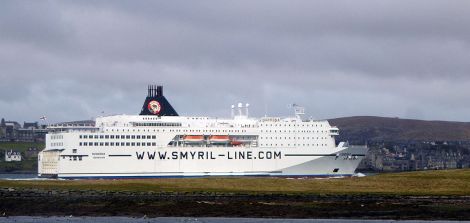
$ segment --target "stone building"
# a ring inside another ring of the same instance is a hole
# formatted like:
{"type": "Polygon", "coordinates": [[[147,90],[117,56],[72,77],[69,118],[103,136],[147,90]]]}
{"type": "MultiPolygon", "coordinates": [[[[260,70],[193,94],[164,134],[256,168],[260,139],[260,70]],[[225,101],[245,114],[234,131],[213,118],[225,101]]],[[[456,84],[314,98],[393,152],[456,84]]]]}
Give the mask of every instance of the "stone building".
{"type": "Polygon", "coordinates": [[[39,125],[38,122],[24,122],[22,127],[18,122],[14,121],[5,121],[2,117],[0,124],[0,141],[14,141],[29,142],[33,142],[44,141],[45,135],[47,132],[46,125],[39,125]]]}

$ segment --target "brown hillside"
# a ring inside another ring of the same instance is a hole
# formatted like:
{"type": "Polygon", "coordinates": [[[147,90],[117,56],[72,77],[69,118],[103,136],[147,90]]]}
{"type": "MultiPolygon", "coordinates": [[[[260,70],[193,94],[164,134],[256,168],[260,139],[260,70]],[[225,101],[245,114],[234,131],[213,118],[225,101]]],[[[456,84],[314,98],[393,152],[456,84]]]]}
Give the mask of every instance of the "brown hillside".
{"type": "Polygon", "coordinates": [[[344,140],[362,140],[369,141],[374,140],[397,141],[419,140],[420,141],[470,141],[470,123],[464,122],[434,121],[428,121],[408,119],[392,118],[368,116],[358,116],[354,117],[350,117],[331,119],[329,120],[330,124],[340,128],[340,138],[344,140]]]}

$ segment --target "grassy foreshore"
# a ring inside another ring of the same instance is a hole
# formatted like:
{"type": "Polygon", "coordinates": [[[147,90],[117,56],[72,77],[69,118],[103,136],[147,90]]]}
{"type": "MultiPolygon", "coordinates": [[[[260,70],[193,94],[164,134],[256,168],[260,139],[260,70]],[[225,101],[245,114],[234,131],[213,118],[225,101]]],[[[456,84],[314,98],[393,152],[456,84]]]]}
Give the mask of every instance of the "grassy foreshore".
{"type": "Polygon", "coordinates": [[[205,178],[126,180],[70,180],[18,181],[0,180],[0,212],[9,215],[24,215],[125,216],[185,216],[200,217],[204,216],[239,217],[309,218],[409,219],[437,219],[470,220],[470,169],[462,170],[428,171],[379,175],[360,178],[326,179],[246,178],[205,178]]]}
{"type": "Polygon", "coordinates": [[[398,173],[380,174],[374,176],[333,179],[319,179],[257,178],[253,177],[239,178],[218,178],[214,177],[204,178],[151,179],[113,180],[66,180],[30,181],[24,180],[20,181],[0,180],[0,187],[25,188],[79,190],[129,191],[142,192],[207,192],[230,193],[241,193],[294,194],[369,194],[392,195],[456,195],[463,196],[470,195],[470,169],[426,171],[398,173]]]}

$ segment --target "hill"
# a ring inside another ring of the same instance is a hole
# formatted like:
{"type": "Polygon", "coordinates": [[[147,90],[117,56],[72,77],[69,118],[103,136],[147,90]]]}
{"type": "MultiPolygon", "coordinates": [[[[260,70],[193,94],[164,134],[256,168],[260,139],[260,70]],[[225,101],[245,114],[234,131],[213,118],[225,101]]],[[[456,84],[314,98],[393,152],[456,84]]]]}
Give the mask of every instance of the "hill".
{"type": "Polygon", "coordinates": [[[407,119],[368,116],[357,116],[353,117],[336,118],[328,120],[330,124],[340,128],[340,135],[339,140],[360,141],[434,141],[470,141],[470,123],[466,122],[434,121],[430,121],[407,119]]]}

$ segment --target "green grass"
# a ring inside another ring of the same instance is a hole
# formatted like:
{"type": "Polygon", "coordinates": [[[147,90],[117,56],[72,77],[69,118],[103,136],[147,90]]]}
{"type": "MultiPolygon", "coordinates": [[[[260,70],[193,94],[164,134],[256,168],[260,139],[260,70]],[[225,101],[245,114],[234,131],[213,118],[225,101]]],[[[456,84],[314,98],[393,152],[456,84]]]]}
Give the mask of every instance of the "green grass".
{"type": "Polygon", "coordinates": [[[122,191],[128,191],[145,192],[149,191],[158,192],[208,192],[262,194],[266,193],[285,194],[369,194],[392,195],[457,195],[461,196],[470,195],[470,169],[425,171],[414,172],[381,174],[373,176],[358,178],[328,179],[297,179],[275,178],[254,178],[250,177],[242,178],[221,178],[217,177],[201,178],[155,179],[123,180],[59,180],[37,181],[14,181],[0,180],[0,187],[27,188],[58,189],[91,190],[122,191]]]}
{"type": "Polygon", "coordinates": [[[39,149],[40,150],[44,149],[45,145],[45,143],[41,142],[0,142],[0,150],[11,150],[23,152],[27,151],[28,148],[35,147],[39,149]]]}
{"type": "Polygon", "coordinates": [[[33,159],[26,160],[24,159],[20,162],[0,162],[0,173],[4,173],[15,172],[19,171],[20,172],[37,172],[37,161],[36,159],[32,160],[33,159]]]}

